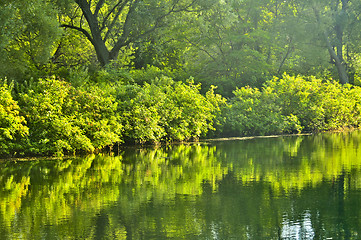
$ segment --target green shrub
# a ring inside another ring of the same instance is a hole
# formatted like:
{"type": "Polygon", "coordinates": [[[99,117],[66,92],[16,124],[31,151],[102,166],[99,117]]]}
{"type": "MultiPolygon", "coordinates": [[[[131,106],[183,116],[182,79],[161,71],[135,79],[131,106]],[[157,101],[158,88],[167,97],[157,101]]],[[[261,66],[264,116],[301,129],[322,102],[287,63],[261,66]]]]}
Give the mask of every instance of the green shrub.
{"type": "Polygon", "coordinates": [[[130,140],[138,142],[180,141],[192,139],[197,139],[203,134],[212,128],[215,113],[220,110],[217,104],[223,99],[213,94],[213,88],[207,93],[206,97],[199,93],[200,85],[194,85],[193,81],[188,81],[188,84],[174,81],[170,78],[164,76],[160,78],[156,78],[150,83],[145,83],[142,87],[137,85],[127,86],[119,86],[118,90],[119,110],[123,115],[125,131],[124,135],[130,140]]]}
{"type": "Polygon", "coordinates": [[[205,95],[200,94],[201,86],[196,84],[190,79],[185,83],[163,75],[156,69],[150,69],[148,73],[137,72],[140,84],[134,83],[131,75],[128,82],[124,80],[119,72],[103,72],[97,75],[99,83],[92,83],[85,71],[73,74],[72,84],[53,77],[32,82],[26,86],[18,96],[18,102],[14,101],[9,87],[5,84],[0,85],[0,156],[20,154],[59,155],[77,152],[96,152],[123,142],[150,143],[195,140],[211,132],[210,136],[225,135],[229,136],[262,135],[332,130],[348,128],[359,128],[361,123],[361,88],[356,86],[342,85],[334,81],[322,81],[313,77],[295,77],[284,75],[282,79],[275,78],[265,83],[261,89],[248,87],[243,87],[234,91],[234,97],[227,103],[225,99],[215,93],[213,85],[205,95]],[[154,79],[141,80],[142,77],[152,77],[154,72],[154,79]]]}
{"type": "Polygon", "coordinates": [[[145,93],[144,89],[136,84],[131,85],[118,85],[117,90],[118,111],[122,118],[122,123],[124,127],[124,135],[126,142],[130,141],[134,141],[142,143],[149,141],[157,141],[165,135],[164,131],[158,126],[159,116],[157,113],[157,99],[155,97],[161,98],[162,96],[150,93],[150,94],[145,93]]]}
{"type": "Polygon", "coordinates": [[[275,103],[279,106],[280,112],[284,116],[289,116],[293,115],[297,117],[300,123],[306,131],[325,130],[324,113],[324,109],[321,103],[323,96],[322,90],[324,83],[320,80],[313,77],[305,78],[299,76],[295,77],[284,74],[282,79],[275,78],[265,83],[264,91],[269,91],[276,96],[275,99],[275,103]]]}
{"type": "Polygon", "coordinates": [[[115,100],[115,90],[110,86],[100,88],[96,85],[89,84],[78,88],[71,88],[69,99],[65,104],[64,115],[74,116],[73,120],[76,126],[78,126],[83,132],[86,137],[89,138],[93,146],[97,150],[101,150],[107,146],[111,146],[117,143],[121,142],[122,128],[117,110],[117,104],[115,100]]]}
{"type": "Polygon", "coordinates": [[[361,114],[361,88],[356,86],[346,85],[341,85],[337,82],[331,80],[325,81],[311,77],[306,78],[301,76],[293,77],[285,74],[282,79],[275,78],[265,83],[262,89],[246,87],[234,91],[234,98],[230,101],[231,105],[223,110],[223,116],[223,134],[228,135],[262,135],[271,134],[292,133],[316,131],[337,130],[347,128],[356,128],[360,127],[361,121],[360,112],[361,114]]]}
{"type": "Polygon", "coordinates": [[[213,87],[204,96],[199,93],[201,87],[200,84],[194,85],[193,80],[189,80],[187,84],[179,82],[170,82],[170,86],[165,85],[168,98],[161,108],[162,121],[162,125],[166,130],[168,139],[182,140],[197,139],[206,134],[209,129],[213,129],[213,120],[217,111],[217,105],[221,99],[216,97],[213,92],[213,87]]]}
{"type": "Polygon", "coordinates": [[[235,96],[232,100],[227,119],[229,131],[233,132],[233,135],[261,135],[276,134],[300,132],[302,128],[296,115],[282,115],[281,108],[277,103],[277,95],[265,87],[262,92],[256,88],[244,87],[235,91],[234,92],[235,96]]]}
{"type": "Polygon", "coordinates": [[[14,155],[16,151],[20,151],[20,142],[22,138],[25,138],[28,133],[28,129],[24,117],[20,116],[19,111],[19,107],[16,101],[14,101],[11,92],[11,88],[6,84],[0,82],[0,156],[5,156],[14,155]]]}
{"type": "Polygon", "coordinates": [[[360,109],[358,108],[361,98],[359,87],[348,85],[342,85],[335,81],[330,80],[322,81],[313,77],[304,78],[299,76],[295,77],[284,75],[282,79],[275,78],[271,81],[267,82],[265,88],[269,89],[277,95],[277,104],[281,107],[282,115],[293,115],[297,116],[306,131],[315,131],[336,130],[349,127],[358,127],[360,123],[360,109]]]}
{"type": "Polygon", "coordinates": [[[335,130],[345,128],[358,128],[360,125],[360,117],[361,111],[360,107],[361,99],[361,88],[356,86],[346,85],[343,86],[336,82],[329,82],[323,86],[323,92],[322,105],[325,110],[325,130],[335,130]]]}
{"type": "Polygon", "coordinates": [[[30,154],[51,154],[62,155],[64,151],[68,153],[79,151],[86,152],[92,152],[98,149],[100,150],[106,146],[120,141],[120,133],[121,125],[117,122],[117,118],[115,113],[116,107],[114,100],[111,96],[95,86],[85,86],[77,88],[72,87],[69,83],[52,78],[40,79],[38,83],[26,93],[21,94],[21,101],[22,111],[26,117],[29,128],[29,139],[27,149],[30,154]]]}

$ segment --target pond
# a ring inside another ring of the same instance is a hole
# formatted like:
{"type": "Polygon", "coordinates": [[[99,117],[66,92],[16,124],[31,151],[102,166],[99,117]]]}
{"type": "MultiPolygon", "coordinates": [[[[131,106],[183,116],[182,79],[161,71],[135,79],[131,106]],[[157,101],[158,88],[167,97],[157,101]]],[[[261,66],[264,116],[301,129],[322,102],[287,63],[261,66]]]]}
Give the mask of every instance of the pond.
{"type": "Polygon", "coordinates": [[[141,149],[133,148],[125,149],[115,156],[98,155],[61,160],[47,159],[27,161],[0,161],[0,239],[361,239],[361,132],[346,133],[329,133],[306,136],[295,136],[228,141],[222,141],[141,149]]]}

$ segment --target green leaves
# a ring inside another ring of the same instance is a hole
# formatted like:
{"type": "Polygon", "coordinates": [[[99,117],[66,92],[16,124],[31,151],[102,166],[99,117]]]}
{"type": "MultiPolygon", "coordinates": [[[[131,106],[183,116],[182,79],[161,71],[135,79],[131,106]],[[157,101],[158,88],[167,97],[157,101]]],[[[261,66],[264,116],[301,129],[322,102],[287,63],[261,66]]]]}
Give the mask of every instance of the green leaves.
{"type": "Polygon", "coordinates": [[[195,85],[190,80],[187,85],[181,82],[176,82],[169,78],[163,77],[154,79],[151,83],[145,83],[143,87],[137,86],[120,86],[118,90],[119,106],[119,111],[124,113],[125,136],[134,141],[139,142],[181,141],[193,139],[197,139],[211,129],[216,112],[219,111],[218,104],[224,100],[218,96],[214,95],[213,90],[210,90],[206,97],[203,96],[199,93],[200,85],[195,85]]]}
{"type": "Polygon", "coordinates": [[[205,96],[200,94],[200,85],[195,85],[191,79],[186,83],[173,81],[171,78],[163,76],[149,81],[142,86],[129,82],[125,84],[118,80],[116,84],[108,83],[112,76],[116,79],[120,76],[118,71],[110,71],[106,74],[98,75],[99,84],[94,84],[84,81],[76,86],[54,77],[39,80],[33,84],[24,92],[19,95],[20,109],[12,99],[10,90],[4,91],[4,101],[0,102],[1,110],[0,120],[4,121],[0,143],[6,146],[7,152],[14,151],[13,147],[4,140],[14,138],[14,143],[19,144],[22,154],[37,155],[53,155],[62,156],[63,154],[100,152],[107,147],[111,148],[116,144],[124,142],[151,143],[174,141],[196,140],[213,128],[213,120],[220,111],[219,105],[226,101],[220,96],[214,94],[212,87],[205,96]],[[25,137],[27,126],[29,130],[29,135],[25,137]],[[14,104],[14,109],[8,108],[14,104]],[[20,138],[15,139],[16,133],[20,138]]]}
{"type": "Polygon", "coordinates": [[[116,143],[121,142],[120,136],[122,126],[119,122],[116,112],[116,105],[115,100],[110,93],[93,85],[88,85],[76,88],[72,87],[69,83],[53,78],[47,79],[40,79],[38,84],[27,93],[21,95],[22,103],[22,112],[26,117],[30,131],[28,146],[31,154],[53,154],[62,155],[64,151],[70,153],[78,151],[85,152],[91,152],[101,150],[107,146],[111,146],[116,143]]]}
{"type": "Polygon", "coordinates": [[[223,128],[223,134],[228,135],[263,135],[287,133],[313,132],[318,131],[337,130],[347,128],[356,128],[360,127],[360,109],[359,104],[361,100],[361,88],[348,85],[343,86],[334,81],[322,81],[313,77],[308,78],[299,76],[293,77],[285,74],[281,79],[275,78],[273,80],[266,82],[261,90],[249,87],[245,87],[238,89],[234,92],[235,96],[231,101],[231,107],[225,109],[222,116],[226,118],[223,128]]]}
{"type": "Polygon", "coordinates": [[[18,80],[19,79],[23,80],[24,75],[31,69],[31,71],[38,71],[42,66],[48,62],[53,50],[54,44],[60,36],[62,30],[58,27],[57,14],[53,7],[49,2],[41,0],[29,1],[25,1],[11,0],[1,4],[4,9],[0,14],[0,29],[3,29],[0,33],[0,40],[1,44],[0,53],[0,76],[18,80]]]}
{"type": "Polygon", "coordinates": [[[297,119],[287,118],[287,116],[283,116],[280,111],[282,107],[276,102],[277,97],[275,94],[269,91],[261,91],[256,88],[243,87],[245,88],[237,89],[234,93],[235,97],[231,103],[232,104],[230,112],[229,122],[228,123],[233,131],[233,134],[240,135],[260,135],[279,134],[285,132],[293,132],[299,129],[294,129],[290,128],[294,122],[297,126],[297,119]],[[291,119],[292,123],[286,121],[291,119]]]}
{"type": "Polygon", "coordinates": [[[0,81],[0,157],[10,155],[19,149],[19,140],[24,137],[28,134],[28,130],[25,119],[19,113],[19,108],[18,104],[12,97],[11,92],[11,88],[6,84],[0,81]]]}

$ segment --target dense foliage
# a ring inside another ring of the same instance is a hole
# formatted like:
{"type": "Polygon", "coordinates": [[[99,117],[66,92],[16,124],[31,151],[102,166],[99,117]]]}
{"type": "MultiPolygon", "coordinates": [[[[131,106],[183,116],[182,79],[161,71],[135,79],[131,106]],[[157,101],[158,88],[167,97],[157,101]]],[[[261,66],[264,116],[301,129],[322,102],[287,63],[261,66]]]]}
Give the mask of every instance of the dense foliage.
{"type": "Polygon", "coordinates": [[[25,150],[34,153],[53,153],[62,154],[64,149],[68,152],[82,151],[89,152],[120,142],[121,127],[116,112],[117,105],[113,96],[96,86],[89,85],[76,88],[72,87],[69,83],[51,78],[49,79],[42,79],[25,93],[20,95],[20,101],[22,108],[23,115],[26,116],[29,128],[29,134],[28,145],[25,150]]]}
{"type": "Polygon", "coordinates": [[[188,84],[176,82],[167,77],[163,77],[154,79],[151,84],[146,83],[141,87],[136,85],[122,86],[119,90],[118,96],[120,99],[120,112],[123,112],[125,131],[125,136],[140,142],[152,141],[157,142],[162,140],[167,141],[175,140],[179,141],[195,139],[205,135],[210,128],[212,130],[213,120],[217,111],[219,111],[219,104],[225,101],[219,95],[213,94],[213,89],[210,89],[204,97],[199,93],[200,85],[194,85],[193,81],[189,79],[188,84]]]}
{"type": "Polygon", "coordinates": [[[288,75],[284,75],[281,79],[275,78],[265,83],[261,90],[257,88],[245,87],[238,89],[234,91],[235,97],[231,100],[230,104],[223,112],[224,117],[227,119],[222,127],[224,134],[237,136],[242,135],[259,135],[289,133],[312,132],[316,131],[337,130],[348,128],[359,128],[361,123],[360,119],[361,109],[361,88],[356,86],[346,85],[342,85],[334,81],[323,81],[314,77],[292,77],[288,75]]]}
{"type": "Polygon", "coordinates": [[[82,0],[37,0],[25,2],[18,0],[1,1],[0,22],[0,79],[6,79],[7,84],[2,84],[0,155],[69,154],[75,152],[98,152],[122,143],[151,143],[193,140],[203,137],[276,134],[319,131],[359,127],[360,82],[361,70],[361,49],[359,43],[361,38],[360,1],[353,0],[291,1],[265,0],[222,1],[218,0],[145,1],[129,0],[92,1],[82,0]]]}
{"type": "Polygon", "coordinates": [[[20,116],[19,111],[19,107],[17,103],[13,98],[11,94],[11,88],[6,84],[0,82],[0,156],[5,154],[9,154],[17,151],[19,147],[19,140],[24,137],[28,134],[28,130],[24,117],[20,116]]]}
{"type": "Polygon", "coordinates": [[[266,82],[262,88],[242,87],[234,91],[234,97],[227,102],[211,88],[205,95],[200,94],[200,85],[195,85],[192,79],[185,83],[163,76],[142,85],[134,83],[106,83],[98,84],[86,82],[74,87],[71,83],[55,78],[39,79],[37,83],[30,84],[26,91],[18,94],[18,102],[14,100],[11,89],[3,83],[1,95],[1,155],[53,154],[98,152],[122,143],[152,143],[193,140],[208,136],[243,136],[309,132],[331,130],[339,130],[347,128],[359,128],[361,124],[361,88],[356,86],[343,85],[331,80],[323,81],[314,77],[293,77],[285,74],[281,79],[275,78],[266,82]]]}
{"type": "Polygon", "coordinates": [[[177,82],[167,77],[156,78],[149,84],[139,85],[135,84],[102,84],[84,83],[76,87],[68,82],[53,77],[51,78],[41,79],[37,82],[29,85],[25,92],[18,93],[18,102],[13,100],[10,89],[5,84],[2,88],[0,120],[2,124],[0,142],[2,146],[1,155],[26,155],[53,154],[60,155],[78,152],[88,153],[101,151],[106,148],[110,148],[125,141],[129,143],[154,143],[174,141],[195,140],[206,134],[208,130],[213,129],[213,120],[220,110],[219,105],[225,101],[221,96],[214,94],[212,87],[205,96],[199,94],[200,85],[195,85],[191,79],[187,83],[177,82]],[[11,142],[17,143],[14,147],[11,142]],[[15,152],[15,148],[21,148],[15,152]]]}

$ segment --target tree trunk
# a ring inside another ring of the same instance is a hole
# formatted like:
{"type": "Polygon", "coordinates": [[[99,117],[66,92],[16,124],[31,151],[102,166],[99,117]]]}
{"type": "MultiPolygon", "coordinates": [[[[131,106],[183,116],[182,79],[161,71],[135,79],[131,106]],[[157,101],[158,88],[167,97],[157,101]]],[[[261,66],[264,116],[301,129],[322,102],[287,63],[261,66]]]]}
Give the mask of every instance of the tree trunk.
{"type": "Polygon", "coordinates": [[[92,13],[90,8],[90,4],[85,0],[77,0],[76,2],[81,9],[88,23],[90,30],[91,35],[91,39],[89,39],[92,43],[96,52],[97,57],[101,65],[103,66],[107,65],[110,61],[110,56],[109,51],[106,46],[105,43],[102,38],[100,28],[98,22],[96,13],[92,13]]]}
{"type": "Polygon", "coordinates": [[[109,52],[104,43],[102,40],[103,39],[97,39],[93,37],[93,41],[94,39],[93,45],[96,52],[97,58],[101,65],[104,66],[106,65],[111,61],[109,52]]]}
{"type": "MultiPolygon", "coordinates": [[[[343,53],[342,49],[343,45],[343,29],[341,25],[338,25],[342,23],[336,23],[335,28],[338,42],[336,48],[336,53],[330,41],[327,33],[326,30],[322,30],[327,49],[335,65],[338,72],[339,77],[339,81],[341,84],[345,84],[349,83],[349,80],[345,64],[343,58],[343,53]]],[[[313,8],[317,21],[317,22],[320,26],[320,17],[319,12],[314,6],[313,8]]],[[[342,0],[343,7],[341,11],[345,11],[348,0],[342,0]]]]}
{"type": "Polygon", "coordinates": [[[324,35],[327,46],[328,51],[331,57],[334,61],[334,63],[337,69],[339,77],[339,80],[341,84],[345,84],[349,83],[349,80],[345,65],[344,64],[342,60],[336,53],[331,44],[326,33],[324,33],[324,35]]]}

